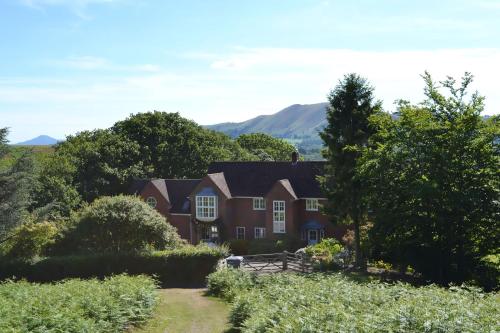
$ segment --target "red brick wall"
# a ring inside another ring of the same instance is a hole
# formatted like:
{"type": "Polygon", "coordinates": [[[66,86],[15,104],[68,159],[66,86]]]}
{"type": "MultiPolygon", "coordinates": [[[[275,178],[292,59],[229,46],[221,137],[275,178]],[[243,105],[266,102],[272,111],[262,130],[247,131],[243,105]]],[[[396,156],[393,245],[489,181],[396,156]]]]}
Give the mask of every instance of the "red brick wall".
{"type": "Polygon", "coordinates": [[[297,217],[295,213],[296,212],[294,207],[295,203],[295,199],[291,195],[282,185],[281,183],[276,183],[273,187],[269,192],[266,198],[266,238],[275,238],[285,236],[296,236],[298,232],[297,225],[297,217]],[[273,201],[276,200],[285,201],[285,234],[277,233],[273,233],[273,201]]]}
{"type": "Polygon", "coordinates": [[[191,242],[190,226],[191,220],[191,216],[187,215],[169,214],[168,213],[167,220],[167,221],[175,227],[176,227],[179,234],[181,238],[191,242]]]}
{"type": "MultiPolygon", "coordinates": [[[[255,234],[254,229],[256,227],[266,227],[266,210],[253,210],[253,198],[233,198],[227,201],[229,214],[227,215],[228,221],[228,236],[232,238],[236,238],[236,227],[245,227],[245,239],[250,240],[254,239],[255,234]]],[[[266,234],[270,232],[266,230],[266,234]]]]}
{"type": "Polygon", "coordinates": [[[155,198],[157,202],[156,210],[160,212],[162,215],[167,216],[168,213],[170,209],[170,204],[161,194],[158,190],[153,184],[154,183],[149,182],[143,189],[140,193],[140,196],[146,201],[147,198],[151,196],[155,198]]]}

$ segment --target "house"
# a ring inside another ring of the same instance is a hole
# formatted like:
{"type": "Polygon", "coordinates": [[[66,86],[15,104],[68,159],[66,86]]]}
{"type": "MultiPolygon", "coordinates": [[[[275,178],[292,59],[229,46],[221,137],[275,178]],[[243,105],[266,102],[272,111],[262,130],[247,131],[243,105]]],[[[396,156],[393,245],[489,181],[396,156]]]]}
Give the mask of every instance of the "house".
{"type": "Polygon", "coordinates": [[[324,237],[341,237],[345,232],[345,227],[333,225],[320,209],[321,205],[326,201],[321,192],[317,177],[323,174],[325,162],[299,161],[295,153],[290,162],[215,162],[210,165],[206,176],[200,179],[157,179],[136,181],[131,188],[131,192],[142,197],[151,206],[164,215],[171,224],[177,228],[181,237],[194,244],[201,242],[220,242],[236,239],[250,240],[267,238],[272,239],[287,237],[301,238],[307,244],[314,244],[324,237]]]}

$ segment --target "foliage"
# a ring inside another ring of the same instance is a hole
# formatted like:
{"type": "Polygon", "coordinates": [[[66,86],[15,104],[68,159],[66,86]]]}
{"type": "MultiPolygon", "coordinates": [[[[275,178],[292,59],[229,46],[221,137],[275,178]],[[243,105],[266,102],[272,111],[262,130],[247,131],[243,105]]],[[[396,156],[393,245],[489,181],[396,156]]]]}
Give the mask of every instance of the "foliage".
{"type": "Polygon", "coordinates": [[[34,222],[28,222],[12,230],[12,236],[2,245],[2,249],[6,257],[26,259],[31,259],[42,255],[47,246],[54,243],[59,230],[54,223],[48,222],[42,222],[38,223],[34,222]]]}
{"type": "Polygon", "coordinates": [[[311,257],[313,261],[319,264],[322,269],[330,269],[339,267],[343,264],[340,260],[339,255],[344,249],[342,245],[334,238],[325,238],[318,243],[313,245],[307,246],[304,252],[311,257]]]}
{"type": "Polygon", "coordinates": [[[466,74],[457,89],[455,80],[449,78],[440,84],[448,90],[446,97],[438,88],[427,72],[424,76],[426,85],[425,92],[428,99],[418,106],[403,101],[399,103],[399,117],[395,120],[386,115],[372,117],[372,124],[378,128],[378,134],[373,137],[365,154],[359,172],[365,183],[363,187],[368,189],[374,224],[370,232],[371,243],[374,256],[396,263],[402,268],[410,264],[427,279],[445,284],[473,279],[481,258],[499,248],[500,208],[498,198],[500,191],[500,157],[496,141],[500,132],[497,117],[487,122],[482,120],[480,114],[483,109],[483,99],[475,92],[468,101],[465,97],[473,76],[466,74]]]}
{"type": "Polygon", "coordinates": [[[199,287],[204,285],[206,276],[214,271],[220,259],[228,256],[228,249],[224,247],[209,247],[205,245],[185,246],[172,250],[157,251],[138,253],[98,253],[94,254],[57,256],[39,259],[38,261],[0,260],[0,280],[15,277],[37,282],[51,282],[71,278],[91,278],[96,277],[101,278],[123,273],[134,275],[148,274],[155,277],[163,287],[199,287]]]}
{"type": "Polygon", "coordinates": [[[127,252],[151,249],[161,250],[180,246],[181,240],[175,228],[166,221],[165,217],[151,207],[138,197],[121,195],[113,197],[101,197],[78,212],[75,218],[74,227],[69,230],[66,236],[69,242],[76,246],[76,250],[94,252],[127,252]]]}
{"type": "MultiPolygon", "coordinates": [[[[0,170],[0,241],[9,235],[11,230],[22,223],[31,199],[31,189],[33,169],[33,162],[29,154],[24,154],[16,159],[10,167],[0,170]]],[[[0,158],[6,154],[9,150],[6,137],[8,133],[8,129],[0,129],[0,158]]]]}
{"type": "Polygon", "coordinates": [[[205,129],[194,122],[181,117],[178,113],[155,112],[141,113],[132,116],[125,120],[118,122],[113,126],[112,131],[135,142],[139,145],[141,160],[144,164],[144,172],[147,177],[170,178],[194,178],[203,176],[206,172],[208,166],[212,161],[227,160],[244,160],[252,157],[225,134],[205,129]]]}
{"type": "Polygon", "coordinates": [[[108,278],[103,281],[95,280],[69,280],[56,284],[32,284],[23,281],[17,282],[8,281],[0,284],[0,332],[66,332],[70,333],[91,332],[95,333],[104,332],[125,332],[130,326],[144,323],[151,315],[157,300],[156,284],[151,278],[143,276],[129,277],[123,275],[108,278]]]}
{"type": "Polygon", "coordinates": [[[320,180],[324,193],[329,200],[325,207],[325,211],[334,218],[335,222],[353,224],[355,235],[356,266],[363,266],[360,239],[360,225],[365,221],[367,208],[360,180],[356,175],[356,169],[363,149],[366,145],[369,138],[373,133],[373,129],[369,123],[369,117],[380,112],[382,103],[373,101],[373,89],[366,80],[355,74],[348,74],[330,93],[328,97],[330,103],[327,112],[327,126],[320,134],[325,146],[324,156],[327,160],[327,165],[325,169],[325,174],[320,180]]]}
{"type": "Polygon", "coordinates": [[[296,151],[295,147],[283,139],[275,138],[269,135],[262,133],[253,133],[249,134],[244,134],[239,136],[236,141],[242,148],[247,150],[254,155],[258,157],[259,160],[264,161],[290,161],[292,153],[296,151]]]}
{"type": "Polygon", "coordinates": [[[241,272],[235,273],[230,270],[209,275],[209,291],[233,301],[231,320],[236,327],[240,327],[242,332],[410,332],[494,332],[499,330],[500,302],[497,294],[484,294],[473,288],[455,287],[448,289],[431,286],[417,288],[401,283],[393,285],[379,282],[361,283],[354,282],[340,274],[326,275],[321,274],[303,275],[289,274],[257,275],[241,272]]]}

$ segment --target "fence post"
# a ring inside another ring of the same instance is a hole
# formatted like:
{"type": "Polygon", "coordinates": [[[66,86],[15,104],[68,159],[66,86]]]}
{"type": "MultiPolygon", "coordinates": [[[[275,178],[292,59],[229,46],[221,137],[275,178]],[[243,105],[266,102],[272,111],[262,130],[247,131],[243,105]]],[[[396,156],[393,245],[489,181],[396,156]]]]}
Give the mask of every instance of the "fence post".
{"type": "Polygon", "coordinates": [[[282,269],[283,271],[287,270],[287,258],[288,260],[287,256],[288,252],[285,250],[284,252],[283,250],[282,258],[282,262],[283,264],[282,269]]]}
{"type": "Polygon", "coordinates": [[[301,255],[301,265],[302,273],[305,273],[305,253],[301,255]]]}

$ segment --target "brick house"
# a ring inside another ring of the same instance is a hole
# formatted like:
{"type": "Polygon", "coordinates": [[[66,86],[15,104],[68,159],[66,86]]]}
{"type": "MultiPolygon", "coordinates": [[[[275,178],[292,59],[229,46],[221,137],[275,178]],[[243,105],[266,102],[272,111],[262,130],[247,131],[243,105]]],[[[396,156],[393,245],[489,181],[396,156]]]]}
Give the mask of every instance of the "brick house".
{"type": "Polygon", "coordinates": [[[286,237],[301,238],[306,244],[312,244],[324,237],[340,237],[345,233],[346,227],[334,226],[325,215],[320,212],[320,207],[326,200],[321,193],[316,177],[323,174],[324,162],[298,161],[295,154],[290,162],[215,162],[210,165],[206,176],[200,179],[157,179],[136,181],[131,188],[131,193],[141,196],[150,205],[164,215],[171,224],[177,228],[181,237],[194,244],[201,241],[210,242],[221,242],[234,239],[242,239],[249,240],[266,238],[271,239],[286,237]]]}

